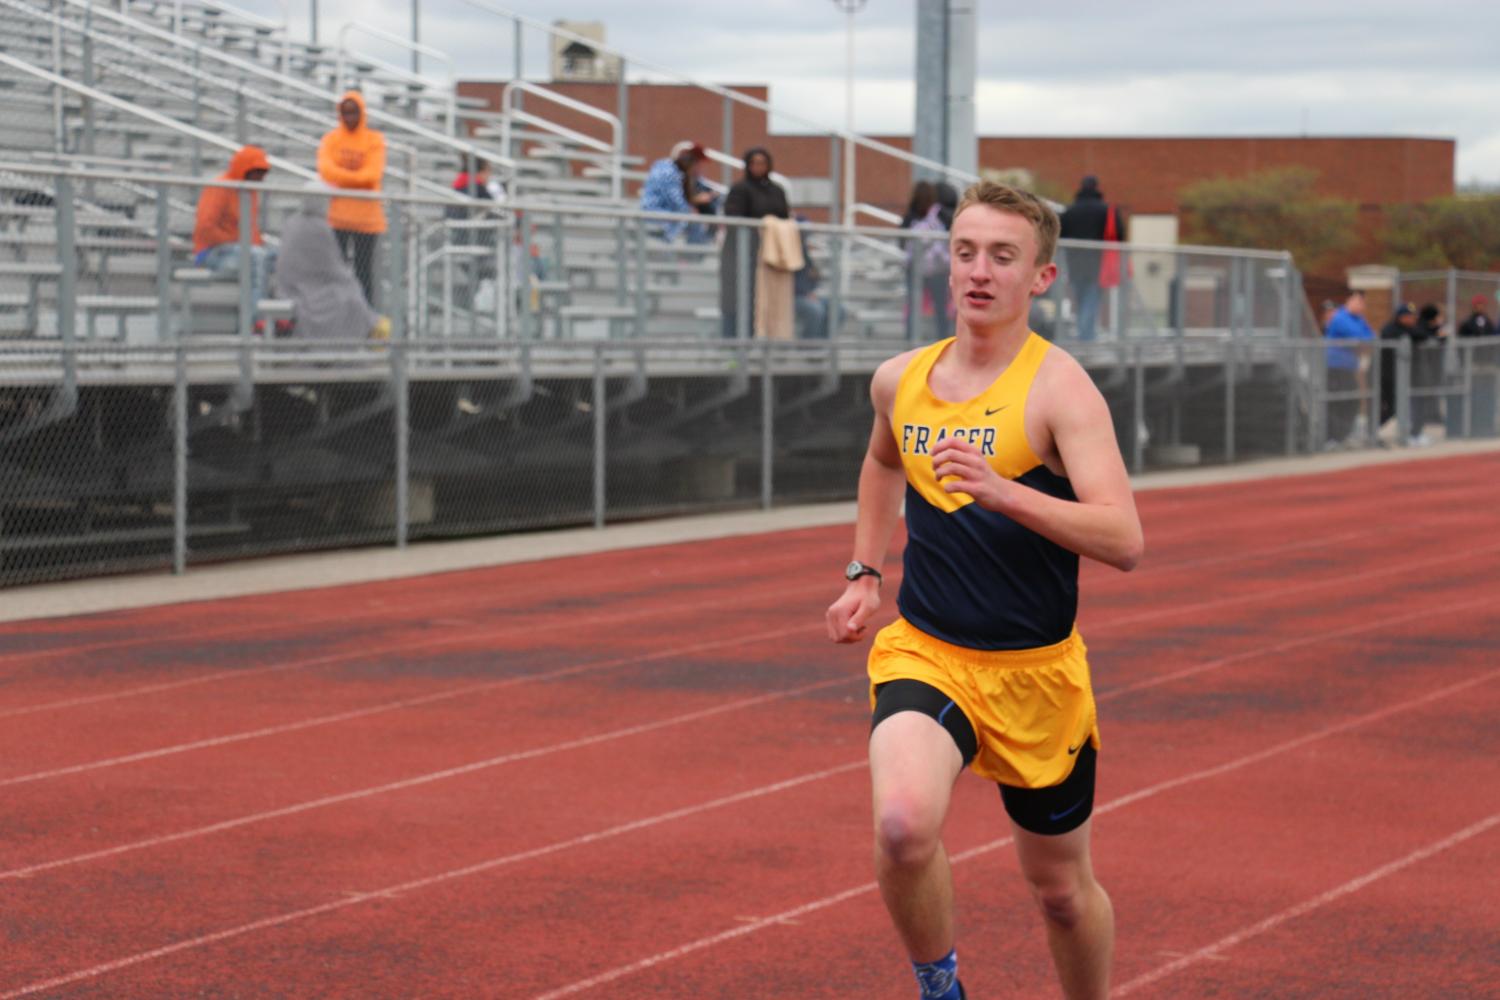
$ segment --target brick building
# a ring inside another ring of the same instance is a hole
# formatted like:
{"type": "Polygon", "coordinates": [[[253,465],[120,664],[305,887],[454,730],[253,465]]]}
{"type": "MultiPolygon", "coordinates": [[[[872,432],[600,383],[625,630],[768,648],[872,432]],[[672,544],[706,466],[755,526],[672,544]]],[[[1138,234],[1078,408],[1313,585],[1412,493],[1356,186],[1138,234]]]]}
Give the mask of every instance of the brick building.
{"type": "MultiPolygon", "coordinates": [[[[1109,199],[1124,206],[1141,225],[1132,238],[1149,242],[1176,242],[1179,192],[1191,182],[1288,166],[1306,166],[1318,172],[1320,191],[1358,202],[1362,240],[1347,266],[1378,261],[1378,236],[1387,207],[1454,193],[1455,140],[1409,137],[986,137],[979,139],[979,162],[986,168],[1029,170],[1042,188],[1067,196],[1085,173],[1097,175],[1109,199]]],[[[664,156],[677,140],[693,139],[713,148],[723,146],[725,99],[692,86],[633,84],[628,86],[627,152],[651,160],[664,156]]],[[[830,189],[831,141],[827,136],[771,133],[765,112],[736,104],[733,111],[731,153],[759,144],[771,149],[778,171],[794,180],[793,203],[812,218],[825,218],[830,189]]],[[[911,188],[911,166],[896,158],[862,150],[858,155],[857,200],[900,212],[911,188]]],[[[549,88],[613,114],[619,110],[619,90],[614,83],[548,83],[549,88]]],[[[553,106],[544,113],[571,128],[607,140],[607,131],[596,121],[553,106]]],[[[480,97],[497,109],[505,81],[467,81],[459,83],[459,94],[480,97]]],[[[763,102],[769,101],[767,86],[728,87],[763,102]]],[[[910,136],[875,136],[881,142],[909,151],[910,136]]]]}

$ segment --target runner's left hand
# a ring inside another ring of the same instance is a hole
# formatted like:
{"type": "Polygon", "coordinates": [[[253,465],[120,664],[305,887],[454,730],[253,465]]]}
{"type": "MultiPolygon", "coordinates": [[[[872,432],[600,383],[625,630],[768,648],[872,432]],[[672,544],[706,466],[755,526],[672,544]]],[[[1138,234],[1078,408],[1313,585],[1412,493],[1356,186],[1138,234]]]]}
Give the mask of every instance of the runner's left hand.
{"type": "Polygon", "coordinates": [[[1015,485],[1000,476],[993,470],[978,448],[963,437],[949,436],[940,441],[931,451],[935,475],[945,492],[969,494],[981,507],[995,511],[1002,511],[1006,498],[1015,485]]]}

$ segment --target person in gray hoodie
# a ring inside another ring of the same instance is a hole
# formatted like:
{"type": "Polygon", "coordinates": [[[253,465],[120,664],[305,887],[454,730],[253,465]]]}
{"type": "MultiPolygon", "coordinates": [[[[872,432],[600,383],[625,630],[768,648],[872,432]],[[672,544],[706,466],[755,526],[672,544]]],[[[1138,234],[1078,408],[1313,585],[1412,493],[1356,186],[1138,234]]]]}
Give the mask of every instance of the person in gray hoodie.
{"type": "Polygon", "coordinates": [[[296,212],[288,218],[281,233],[281,245],[275,279],[279,296],[293,300],[295,307],[294,336],[305,339],[335,340],[384,339],[389,336],[390,320],[376,313],[367,303],[359,281],[340,250],[333,230],[327,221],[328,199],[332,190],[319,184],[311,186],[296,212]]]}

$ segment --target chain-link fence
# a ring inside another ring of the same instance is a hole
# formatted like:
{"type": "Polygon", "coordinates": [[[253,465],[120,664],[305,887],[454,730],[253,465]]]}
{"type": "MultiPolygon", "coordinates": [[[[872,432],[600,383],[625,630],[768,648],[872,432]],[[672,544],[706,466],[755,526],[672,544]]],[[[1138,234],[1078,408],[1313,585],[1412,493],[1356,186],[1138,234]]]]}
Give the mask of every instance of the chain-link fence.
{"type": "MultiPolygon", "coordinates": [[[[0,585],[132,569],[186,565],[232,557],[615,521],[647,516],[852,498],[871,423],[867,381],[893,347],[890,343],[600,342],[588,345],[456,340],[440,344],[291,341],[225,345],[4,344],[0,354],[0,585]]],[[[1190,338],[1091,346],[1076,352],[1106,396],[1128,464],[1136,471],[1374,444],[1383,415],[1408,421],[1423,397],[1412,388],[1410,347],[1403,342],[1350,342],[1371,359],[1344,382],[1328,364],[1329,344],[1316,340],[1190,338]],[[1381,394],[1381,373],[1390,366],[1395,397],[1381,394]]],[[[1500,368],[1483,359],[1500,338],[1459,344],[1462,376],[1439,403],[1464,436],[1496,436],[1495,390],[1500,368]]]]}

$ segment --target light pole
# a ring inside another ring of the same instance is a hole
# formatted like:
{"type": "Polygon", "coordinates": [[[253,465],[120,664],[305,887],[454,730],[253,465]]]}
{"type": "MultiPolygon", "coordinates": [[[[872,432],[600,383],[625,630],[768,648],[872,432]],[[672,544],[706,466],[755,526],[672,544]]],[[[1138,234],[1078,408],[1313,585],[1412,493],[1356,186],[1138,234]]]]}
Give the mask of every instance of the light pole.
{"type": "MultiPolygon", "coordinates": [[[[414,46],[419,43],[419,0],[411,0],[411,37],[414,46]]],[[[413,47],[412,56],[412,71],[415,75],[420,73],[420,53],[413,47]]]]}
{"type": "Polygon", "coordinates": [[[855,14],[866,6],[867,0],[832,0],[847,16],[846,51],[846,132],[844,166],[843,198],[845,225],[852,224],[854,216],[855,145],[852,138],[855,132],[854,119],[854,66],[855,14]]]}

